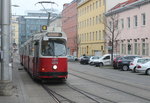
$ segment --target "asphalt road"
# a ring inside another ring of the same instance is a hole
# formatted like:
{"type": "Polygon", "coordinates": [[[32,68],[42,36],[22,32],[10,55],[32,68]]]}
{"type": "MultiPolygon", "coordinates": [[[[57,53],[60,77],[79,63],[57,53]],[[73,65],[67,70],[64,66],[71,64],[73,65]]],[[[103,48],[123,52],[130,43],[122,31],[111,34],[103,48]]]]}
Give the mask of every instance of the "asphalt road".
{"type": "MultiPolygon", "coordinates": [[[[68,85],[68,84],[75,88],[80,89],[78,90],[82,91],[90,97],[95,99],[95,101],[91,99],[88,100],[87,98],[77,95],[78,94],[73,95],[73,93],[70,94],[68,90],[67,88],[66,91],[63,93],[67,92],[71,96],[68,98],[71,98],[78,103],[93,103],[97,102],[102,103],[150,103],[150,76],[144,75],[146,74],[137,73],[133,73],[130,71],[122,71],[118,70],[110,69],[106,67],[96,67],[88,65],[82,65],[77,62],[69,62],[69,66],[68,64],[69,70],[69,77],[64,86],[68,85]],[[80,97],[75,97],[78,96],[80,97]]],[[[61,93],[61,91],[58,92],[61,93]]]]}

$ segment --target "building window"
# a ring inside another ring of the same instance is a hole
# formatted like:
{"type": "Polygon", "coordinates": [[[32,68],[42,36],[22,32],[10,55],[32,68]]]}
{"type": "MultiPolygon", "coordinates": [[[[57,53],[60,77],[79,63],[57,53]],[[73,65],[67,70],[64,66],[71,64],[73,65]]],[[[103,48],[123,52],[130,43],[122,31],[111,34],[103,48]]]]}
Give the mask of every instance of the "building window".
{"type": "Polygon", "coordinates": [[[90,31],[90,42],[92,39],[92,33],[90,31]]]}
{"type": "Polygon", "coordinates": [[[96,1],[96,8],[98,8],[98,1],[96,1]]]}
{"type": "Polygon", "coordinates": [[[94,26],[95,17],[93,17],[93,24],[94,26]]]}
{"type": "Polygon", "coordinates": [[[101,31],[99,31],[99,40],[101,40],[101,31]]]}
{"type": "Polygon", "coordinates": [[[127,47],[128,45],[127,50],[128,48],[128,54],[132,54],[132,45],[129,40],[127,47]]]}
{"type": "Polygon", "coordinates": [[[103,35],[101,35],[102,37],[101,36],[102,40],[105,40],[105,30],[103,30],[103,35]]]}
{"type": "Polygon", "coordinates": [[[87,14],[89,11],[89,6],[87,6],[87,14]]]}
{"type": "Polygon", "coordinates": [[[115,28],[118,29],[118,20],[116,20],[115,23],[115,28]]]}
{"type": "Polygon", "coordinates": [[[145,42],[145,39],[143,39],[142,42],[142,55],[144,55],[148,56],[149,55],[148,51],[149,53],[149,44],[145,42]]]}
{"type": "Polygon", "coordinates": [[[134,26],[137,27],[138,25],[138,20],[137,16],[138,15],[134,16],[134,26]]]}
{"type": "Polygon", "coordinates": [[[95,3],[93,3],[93,11],[95,7],[95,3]]]}
{"type": "Polygon", "coordinates": [[[96,16],[96,24],[98,24],[98,16],[96,16]]]}
{"type": "Polygon", "coordinates": [[[121,19],[121,26],[123,30],[124,27],[124,19],[121,19]]]}
{"type": "Polygon", "coordinates": [[[90,27],[92,22],[91,18],[90,17],[90,27]]]}
{"type": "Polygon", "coordinates": [[[146,55],[146,46],[145,39],[143,39],[142,42],[142,55],[146,55]]]}
{"type": "Polygon", "coordinates": [[[142,43],[142,55],[146,55],[146,45],[144,41],[142,43]]]}
{"type": "Polygon", "coordinates": [[[140,44],[141,43],[138,43],[138,47],[139,49],[140,48],[139,50],[138,48],[138,54],[139,56],[140,54],[141,49],[140,44]]]}
{"type": "Polygon", "coordinates": [[[97,42],[98,38],[97,30],[95,36],[96,36],[96,40],[97,42]]]}
{"type": "Polygon", "coordinates": [[[128,28],[130,28],[130,17],[128,17],[127,20],[128,28]]]}
{"type": "Polygon", "coordinates": [[[121,52],[122,54],[126,54],[126,43],[125,45],[122,41],[122,43],[121,46],[122,44],[121,48],[121,52]]]}
{"type": "Polygon", "coordinates": [[[122,55],[124,52],[124,44],[122,42],[121,51],[122,55]]]}
{"type": "Polygon", "coordinates": [[[92,9],[92,5],[90,3],[90,12],[92,9]]]}
{"type": "Polygon", "coordinates": [[[99,23],[101,23],[101,14],[99,14],[99,23]]]}
{"type": "Polygon", "coordinates": [[[93,31],[93,42],[95,39],[94,36],[95,38],[95,33],[93,31]]]}
{"type": "Polygon", "coordinates": [[[87,19],[87,26],[89,26],[89,19],[87,19]]]}
{"type": "Polygon", "coordinates": [[[89,41],[89,33],[87,33],[87,41],[89,41]]]}
{"type": "Polygon", "coordinates": [[[137,40],[135,40],[134,47],[134,54],[137,55],[138,53],[138,47],[137,40]]]}
{"type": "Polygon", "coordinates": [[[101,8],[101,0],[99,0],[99,5],[101,8]]]}
{"type": "Polygon", "coordinates": [[[146,25],[146,16],[144,12],[142,15],[141,13],[142,19],[142,25],[146,25]]]}
{"type": "Polygon", "coordinates": [[[146,56],[150,55],[149,54],[149,45],[150,44],[146,43],[146,56]]]}

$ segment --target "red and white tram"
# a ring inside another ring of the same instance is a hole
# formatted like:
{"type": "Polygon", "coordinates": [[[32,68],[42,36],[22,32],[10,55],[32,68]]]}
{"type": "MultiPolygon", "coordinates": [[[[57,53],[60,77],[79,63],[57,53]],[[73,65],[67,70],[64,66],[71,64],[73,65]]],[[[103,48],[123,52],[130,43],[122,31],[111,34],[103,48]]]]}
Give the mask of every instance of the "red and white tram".
{"type": "Polygon", "coordinates": [[[68,75],[68,69],[66,53],[66,39],[67,41],[65,34],[61,32],[43,32],[45,33],[40,33],[36,34],[22,45],[20,49],[20,61],[21,63],[26,69],[33,78],[38,79],[46,79],[55,78],[66,79],[68,75]]]}

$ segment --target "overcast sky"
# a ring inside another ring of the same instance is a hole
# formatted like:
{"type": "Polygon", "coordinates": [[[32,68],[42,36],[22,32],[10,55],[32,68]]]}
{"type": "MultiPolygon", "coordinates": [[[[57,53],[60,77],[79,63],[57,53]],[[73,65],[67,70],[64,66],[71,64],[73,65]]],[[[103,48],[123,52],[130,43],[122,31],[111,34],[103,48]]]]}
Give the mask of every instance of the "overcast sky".
{"type": "MultiPolygon", "coordinates": [[[[12,0],[12,5],[18,5],[21,7],[12,7],[12,14],[21,15],[25,14],[27,10],[36,10],[43,9],[41,5],[39,4],[35,5],[37,2],[42,1],[51,1],[56,3],[60,6],[53,5],[53,8],[55,8],[59,10],[60,12],[63,8],[63,4],[66,3],[68,3],[72,1],[73,0],[12,0]]],[[[126,0],[108,0],[109,2],[108,1],[109,10],[111,8],[118,3],[125,1],[128,1],[126,0]]],[[[44,5],[45,7],[49,8],[52,6],[49,4],[44,5]]]]}

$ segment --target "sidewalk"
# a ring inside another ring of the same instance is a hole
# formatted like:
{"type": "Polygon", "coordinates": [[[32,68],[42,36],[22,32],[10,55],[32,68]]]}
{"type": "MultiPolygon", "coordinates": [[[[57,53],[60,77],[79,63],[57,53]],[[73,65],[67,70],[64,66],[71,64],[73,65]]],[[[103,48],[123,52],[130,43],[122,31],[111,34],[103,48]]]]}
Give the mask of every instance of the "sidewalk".
{"type": "Polygon", "coordinates": [[[30,77],[23,68],[20,64],[19,57],[17,54],[14,54],[13,66],[12,73],[13,76],[12,77],[13,81],[12,79],[13,85],[13,95],[11,96],[0,96],[0,103],[53,103],[49,101],[53,100],[52,99],[48,94],[41,86],[42,85],[38,84],[31,79],[30,77]]]}

